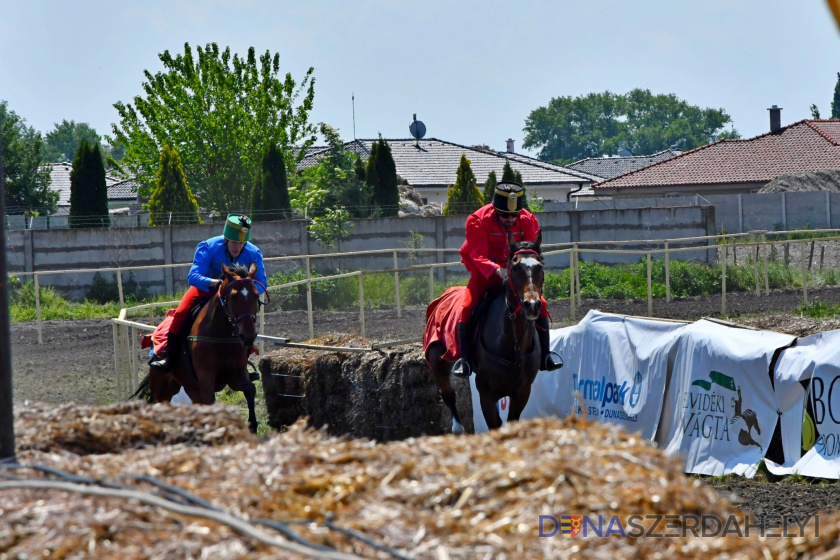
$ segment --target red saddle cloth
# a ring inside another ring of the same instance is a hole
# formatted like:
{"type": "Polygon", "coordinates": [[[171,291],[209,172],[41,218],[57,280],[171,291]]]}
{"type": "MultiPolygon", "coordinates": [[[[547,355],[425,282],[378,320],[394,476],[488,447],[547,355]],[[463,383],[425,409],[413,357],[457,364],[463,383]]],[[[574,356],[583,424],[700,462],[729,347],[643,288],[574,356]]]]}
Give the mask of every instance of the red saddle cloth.
{"type": "Polygon", "coordinates": [[[438,298],[431,303],[427,309],[426,328],[423,340],[424,353],[429,346],[436,342],[442,342],[447,350],[442,359],[449,361],[455,361],[460,358],[457,341],[457,326],[460,320],[464,297],[466,290],[466,286],[456,286],[448,289],[438,298]]]}
{"type": "MultiPolygon", "coordinates": [[[[141,348],[147,348],[151,347],[156,354],[160,355],[167,350],[169,330],[176,311],[175,309],[169,309],[164,319],[151,334],[145,334],[141,336],[141,348]]],[[[257,348],[253,347],[249,350],[249,354],[259,354],[257,348]]]]}

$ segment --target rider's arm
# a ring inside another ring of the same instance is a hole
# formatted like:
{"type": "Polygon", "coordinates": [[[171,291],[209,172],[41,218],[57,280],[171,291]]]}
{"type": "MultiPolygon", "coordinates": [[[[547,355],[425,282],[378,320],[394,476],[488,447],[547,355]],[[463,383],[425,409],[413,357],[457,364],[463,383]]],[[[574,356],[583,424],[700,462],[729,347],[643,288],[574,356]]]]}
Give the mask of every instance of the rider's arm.
{"type": "Polygon", "coordinates": [[[205,292],[212,291],[210,286],[213,279],[207,276],[209,270],[212,257],[210,248],[206,241],[203,241],[198,244],[194,257],[193,264],[188,275],[188,280],[189,284],[205,292]]]}
{"type": "Polygon", "coordinates": [[[469,250],[469,256],[475,267],[484,277],[489,279],[500,267],[489,259],[489,233],[479,219],[474,215],[470,215],[467,220],[466,225],[466,234],[467,246],[469,250]]]}
{"type": "Polygon", "coordinates": [[[266,274],[263,262],[263,257],[260,249],[254,246],[255,250],[255,257],[254,261],[257,267],[255,278],[256,281],[260,283],[257,284],[257,289],[261,294],[265,292],[263,286],[267,286],[267,281],[266,274]]]}

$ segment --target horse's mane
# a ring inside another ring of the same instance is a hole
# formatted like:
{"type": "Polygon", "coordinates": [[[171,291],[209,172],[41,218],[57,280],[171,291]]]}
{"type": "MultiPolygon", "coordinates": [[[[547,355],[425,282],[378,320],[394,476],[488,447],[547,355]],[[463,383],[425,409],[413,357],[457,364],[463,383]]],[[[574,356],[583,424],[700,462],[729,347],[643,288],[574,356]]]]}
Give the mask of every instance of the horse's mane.
{"type": "MultiPolygon", "coordinates": [[[[228,266],[228,270],[232,273],[240,277],[244,278],[248,276],[249,272],[249,267],[238,263],[228,266]]],[[[224,280],[224,273],[221,274],[220,279],[224,280]]]]}

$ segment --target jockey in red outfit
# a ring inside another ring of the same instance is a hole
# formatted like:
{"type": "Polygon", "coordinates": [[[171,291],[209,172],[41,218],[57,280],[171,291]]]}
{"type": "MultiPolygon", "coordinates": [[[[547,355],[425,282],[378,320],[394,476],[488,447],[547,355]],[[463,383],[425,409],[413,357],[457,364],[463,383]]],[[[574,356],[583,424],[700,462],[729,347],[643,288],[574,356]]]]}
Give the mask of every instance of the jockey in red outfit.
{"type": "MultiPolygon", "coordinates": [[[[510,251],[508,232],[512,233],[516,242],[534,241],[540,228],[537,218],[523,207],[524,187],[518,183],[504,182],[496,186],[492,203],[484,206],[469,216],[466,221],[466,239],[460,251],[462,261],[471,275],[467,285],[457,331],[460,359],[453,365],[452,374],[461,377],[469,377],[472,372],[467,360],[471,352],[472,333],[468,332],[468,324],[473,311],[490,285],[502,282],[510,251]]],[[[549,352],[549,331],[550,321],[546,301],[542,298],[541,312],[536,324],[542,351],[541,370],[552,371],[562,367],[562,361],[557,353],[549,352]]]]}
{"type": "Polygon", "coordinates": [[[221,285],[221,267],[223,263],[228,266],[235,264],[241,264],[247,267],[256,263],[257,271],[255,276],[257,292],[263,293],[263,288],[266,284],[266,277],[261,250],[249,242],[251,226],[251,221],[247,216],[239,214],[229,214],[226,219],[223,235],[211,238],[198,244],[188,278],[190,287],[183,297],[175,313],[170,326],[166,348],[155,349],[149,364],[166,370],[170,364],[167,358],[176,355],[182,346],[184,337],[180,331],[193,306],[208,300],[221,285]]]}

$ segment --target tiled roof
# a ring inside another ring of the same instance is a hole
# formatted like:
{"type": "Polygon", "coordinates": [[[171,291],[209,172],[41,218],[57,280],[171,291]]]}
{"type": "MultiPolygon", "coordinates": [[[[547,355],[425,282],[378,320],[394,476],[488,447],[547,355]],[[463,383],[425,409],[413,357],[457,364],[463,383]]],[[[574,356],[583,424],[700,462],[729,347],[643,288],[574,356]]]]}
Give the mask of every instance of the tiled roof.
{"type": "Polygon", "coordinates": [[[669,159],[683,152],[669,149],[654,154],[642,156],[628,156],[593,158],[588,158],[577,161],[566,166],[567,168],[591,174],[598,177],[598,181],[613,178],[652,164],[669,159]]]}
{"type": "MultiPolygon", "coordinates": [[[[304,169],[318,164],[321,159],[325,156],[329,149],[328,146],[314,146],[307,149],[306,154],[298,165],[298,169],[304,169]]],[[[354,140],[349,142],[345,143],[345,149],[360,155],[365,160],[370,152],[368,147],[359,140],[354,140]]]]}
{"type": "MultiPolygon", "coordinates": [[[[72,164],[69,162],[63,162],[61,163],[55,163],[47,164],[51,169],[51,178],[50,189],[59,193],[59,197],[58,206],[70,206],[70,174],[72,170],[72,164]]],[[[120,181],[110,176],[106,176],[106,188],[120,181]]]]}
{"type": "Polygon", "coordinates": [[[778,131],[743,140],[723,140],[697,148],[670,159],[636,170],[598,184],[595,189],[713,184],[765,183],[782,174],[829,169],[840,169],[840,120],[803,120],[785,127],[778,131]]]}
{"type": "Polygon", "coordinates": [[[128,179],[109,185],[107,188],[107,194],[108,200],[135,200],[138,195],[138,190],[141,185],[133,179],[128,179]]]}
{"type": "MultiPolygon", "coordinates": [[[[440,187],[454,184],[461,155],[464,154],[471,163],[471,167],[479,184],[483,184],[492,170],[500,177],[505,164],[509,159],[512,170],[520,172],[525,185],[555,184],[570,183],[574,184],[594,182],[599,178],[529,157],[481,148],[465,146],[433,138],[418,140],[411,139],[386,139],[391,149],[398,175],[407,180],[410,185],[416,187],[440,187]]],[[[347,143],[346,147],[366,157],[376,139],[359,139],[347,143]]],[[[316,164],[324,152],[309,155],[302,163],[301,168],[316,164]]]]}

